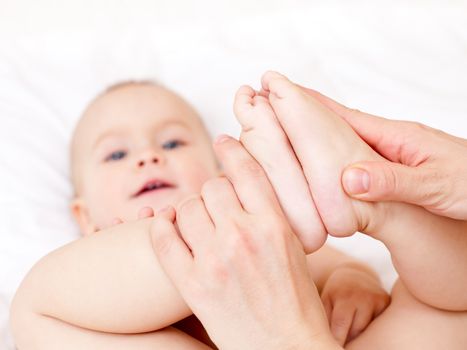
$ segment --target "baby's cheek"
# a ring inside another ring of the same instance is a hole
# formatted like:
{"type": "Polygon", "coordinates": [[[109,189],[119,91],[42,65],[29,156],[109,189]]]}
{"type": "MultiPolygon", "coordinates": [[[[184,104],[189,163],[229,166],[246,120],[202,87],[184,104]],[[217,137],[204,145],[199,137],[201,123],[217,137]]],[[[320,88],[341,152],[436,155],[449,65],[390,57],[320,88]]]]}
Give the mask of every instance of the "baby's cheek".
{"type": "Polygon", "coordinates": [[[114,218],[119,217],[123,220],[124,218],[120,215],[126,212],[124,206],[124,201],[122,200],[121,189],[113,187],[110,178],[107,183],[103,182],[96,182],[92,189],[89,192],[88,201],[89,215],[96,226],[102,229],[103,228],[111,225],[114,218]]]}
{"type": "Polygon", "coordinates": [[[208,168],[205,164],[198,164],[185,172],[189,175],[185,178],[189,189],[195,192],[200,192],[203,184],[208,180],[218,175],[218,173],[212,169],[208,168]]]}

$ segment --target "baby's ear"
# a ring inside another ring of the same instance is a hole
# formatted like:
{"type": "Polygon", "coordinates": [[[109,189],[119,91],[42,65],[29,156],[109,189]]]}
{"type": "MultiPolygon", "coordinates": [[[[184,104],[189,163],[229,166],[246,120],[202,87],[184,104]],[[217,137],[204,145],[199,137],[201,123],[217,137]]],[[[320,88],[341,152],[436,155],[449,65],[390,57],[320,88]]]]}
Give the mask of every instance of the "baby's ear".
{"type": "Polygon", "coordinates": [[[72,200],[71,204],[71,208],[72,214],[79,226],[82,235],[86,236],[96,232],[96,228],[89,215],[89,213],[84,201],[82,198],[77,197],[72,200]]]}

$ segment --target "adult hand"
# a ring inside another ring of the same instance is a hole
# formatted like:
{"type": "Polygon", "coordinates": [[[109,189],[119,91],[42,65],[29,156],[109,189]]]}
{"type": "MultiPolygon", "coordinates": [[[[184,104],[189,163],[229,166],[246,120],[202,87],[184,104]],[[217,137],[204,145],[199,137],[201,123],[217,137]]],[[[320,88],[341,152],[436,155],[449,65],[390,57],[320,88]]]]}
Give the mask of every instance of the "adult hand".
{"type": "Polygon", "coordinates": [[[177,211],[178,233],[174,223],[174,210],[170,209],[156,216],[151,230],[155,252],[163,268],[194,313],[203,324],[214,342],[220,349],[340,349],[332,338],[328,327],[325,312],[316,289],[308,273],[305,254],[302,246],[290,227],[264,171],[239,142],[231,138],[217,140],[216,150],[223,164],[226,176],[208,181],[203,187],[201,196],[192,198],[181,204],[177,211]]]}
{"type": "Polygon", "coordinates": [[[317,92],[309,89],[304,90],[314,96],[329,108],[346,120],[362,139],[380,154],[392,162],[361,162],[350,165],[343,173],[342,181],[344,188],[349,195],[355,198],[367,201],[396,201],[416,204],[436,214],[462,220],[467,220],[467,140],[457,137],[415,122],[390,120],[372,115],[348,108],[317,92]]]}

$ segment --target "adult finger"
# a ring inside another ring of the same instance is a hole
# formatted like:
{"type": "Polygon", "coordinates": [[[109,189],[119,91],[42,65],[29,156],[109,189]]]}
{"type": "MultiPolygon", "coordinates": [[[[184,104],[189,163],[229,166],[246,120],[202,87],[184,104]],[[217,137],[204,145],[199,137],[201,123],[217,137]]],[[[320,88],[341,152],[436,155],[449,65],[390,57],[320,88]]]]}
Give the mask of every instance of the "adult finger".
{"type": "Polygon", "coordinates": [[[211,236],[214,232],[214,225],[206,209],[203,201],[199,195],[195,195],[185,200],[178,206],[177,213],[177,222],[180,233],[187,245],[191,248],[193,256],[195,256],[200,253],[205,245],[206,238],[211,236]]]}
{"type": "Polygon", "coordinates": [[[186,278],[191,275],[193,263],[193,258],[188,247],[178,233],[174,225],[175,215],[175,210],[171,207],[159,212],[150,226],[150,232],[153,248],[159,262],[169,278],[174,284],[178,290],[186,282],[186,278]]]}
{"type": "Polygon", "coordinates": [[[230,219],[239,215],[243,210],[236,193],[230,181],[225,177],[220,177],[211,179],[204,183],[201,193],[205,206],[213,222],[215,227],[218,227],[230,219]]]}
{"type": "Polygon", "coordinates": [[[383,200],[388,201],[398,201],[416,204],[422,206],[428,206],[433,203],[437,203],[442,195],[443,189],[439,187],[441,183],[438,173],[425,168],[415,168],[396,163],[384,162],[360,162],[345,169],[342,176],[342,183],[345,190],[350,196],[359,199],[373,201],[383,200]]]}
{"type": "Polygon", "coordinates": [[[276,214],[281,212],[280,206],[269,181],[263,169],[238,141],[227,135],[221,135],[215,140],[214,147],[216,152],[223,166],[226,175],[231,182],[243,207],[247,212],[256,214],[268,212],[273,208],[276,214]]]}

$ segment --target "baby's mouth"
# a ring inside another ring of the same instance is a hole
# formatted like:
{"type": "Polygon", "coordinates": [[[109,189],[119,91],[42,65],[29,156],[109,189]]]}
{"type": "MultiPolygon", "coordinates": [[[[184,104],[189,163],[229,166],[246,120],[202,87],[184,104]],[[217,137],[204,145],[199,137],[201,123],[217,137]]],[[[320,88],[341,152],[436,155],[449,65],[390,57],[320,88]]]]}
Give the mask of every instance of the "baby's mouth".
{"type": "Polygon", "coordinates": [[[164,189],[175,188],[176,186],[168,182],[161,180],[150,180],[143,185],[140,190],[138,190],[134,195],[133,193],[132,198],[135,198],[149,192],[152,192],[164,189]]]}

